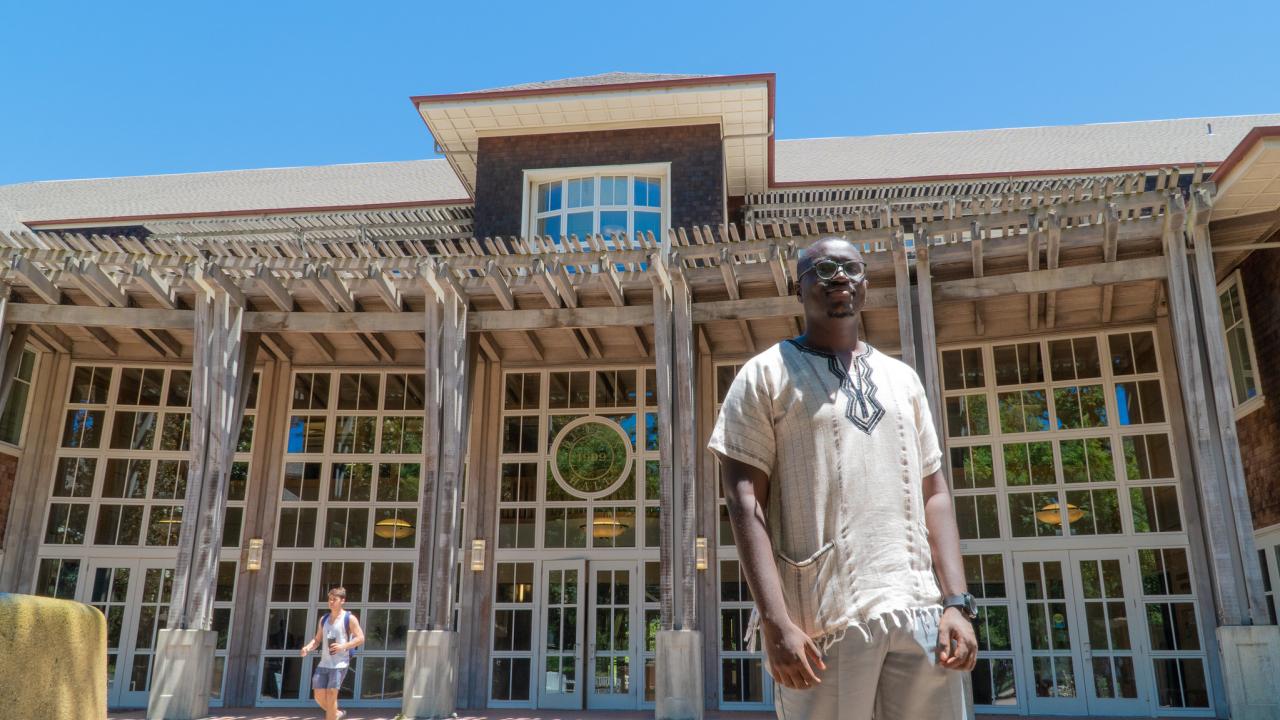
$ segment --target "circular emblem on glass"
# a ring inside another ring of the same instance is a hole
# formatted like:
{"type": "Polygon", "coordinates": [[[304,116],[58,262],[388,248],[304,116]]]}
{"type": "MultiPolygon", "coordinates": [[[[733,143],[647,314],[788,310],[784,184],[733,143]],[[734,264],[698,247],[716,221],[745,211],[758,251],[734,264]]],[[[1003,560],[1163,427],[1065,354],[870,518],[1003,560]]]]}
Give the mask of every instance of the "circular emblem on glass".
{"type": "Polygon", "coordinates": [[[560,431],[552,445],[552,473],[556,481],[566,492],[584,499],[597,499],[611,494],[629,477],[631,466],[631,448],[629,438],[617,424],[603,417],[588,416],[573,420],[560,431]]]}

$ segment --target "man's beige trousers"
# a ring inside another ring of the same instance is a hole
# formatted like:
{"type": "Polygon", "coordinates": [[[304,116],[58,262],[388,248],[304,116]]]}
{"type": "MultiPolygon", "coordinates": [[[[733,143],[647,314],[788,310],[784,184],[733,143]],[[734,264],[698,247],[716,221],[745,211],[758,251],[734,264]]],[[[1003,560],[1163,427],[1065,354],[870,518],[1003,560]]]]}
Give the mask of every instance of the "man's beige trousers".
{"type": "Polygon", "coordinates": [[[817,672],[822,684],[808,690],[793,690],[775,684],[775,706],[780,720],[973,720],[972,705],[967,701],[964,673],[948,670],[935,663],[936,625],[926,622],[930,628],[889,626],[886,630],[876,625],[868,638],[862,633],[851,629],[843,639],[829,646],[825,660],[828,669],[817,672]],[[922,631],[932,630],[932,642],[923,642],[922,631]]]}

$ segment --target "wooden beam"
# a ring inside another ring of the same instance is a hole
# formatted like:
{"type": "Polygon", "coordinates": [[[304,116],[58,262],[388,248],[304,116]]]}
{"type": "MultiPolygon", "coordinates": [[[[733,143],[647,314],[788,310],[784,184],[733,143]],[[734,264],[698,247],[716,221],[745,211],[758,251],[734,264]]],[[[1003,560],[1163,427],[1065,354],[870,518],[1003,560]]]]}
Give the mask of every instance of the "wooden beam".
{"type": "Polygon", "coordinates": [[[294,351],[292,347],[280,334],[274,333],[262,333],[260,342],[270,351],[272,355],[281,360],[288,362],[292,362],[294,351]]]}
{"type": "Polygon", "coordinates": [[[903,240],[901,229],[894,232],[891,244],[895,273],[895,296],[898,307],[899,343],[903,362],[913,367],[918,373],[922,371],[915,353],[914,325],[911,298],[912,291],[906,246],[903,240]]]}
{"type": "MultiPolygon", "coordinates": [[[[1117,258],[1118,246],[1119,212],[1115,203],[1109,203],[1103,213],[1103,261],[1108,263],[1115,262],[1117,258]]],[[[1109,324],[1112,320],[1114,297],[1114,285],[1107,285],[1103,287],[1102,314],[1101,319],[1104,324],[1109,324]]]]}
{"type": "Polygon", "coordinates": [[[217,264],[210,262],[194,263],[190,269],[190,279],[201,291],[211,294],[223,293],[230,297],[232,303],[241,308],[246,307],[246,303],[243,292],[237,283],[217,264]]]}
{"type": "Polygon", "coordinates": [[[292,311],[295,305],[294,299],[285,286],[266,265],[260,264],[255,268],[254,281],[254,286],[261,292],[281,311],[292,311]]]}
{"type": "MultiPolygon", "coordinates": [[[[1028,223],[1027,246],[1027,258],[1028,272],[1033,273],[1039,270],[1040,263],[1039,256],[1040,252],[1041,236],[1038,216],[1034,212],[1029,215],[1028,223]]],[[[1028,326],[1031,331],[1039,328],[1039,311],[1040,297],[1038,292],[1028,295],[1027,299],[1028,307],[1028,326]]]]}
{"type": "Polygon", "coordinates": [[[403,310],[403,301],[399,290],[390,279],[385,271],[375,264],[369,268],[368,275],[369,284],[371,284],[382,302],[392,311],[399,312],[403,310]]]}
{"type": "Polygon", "coordinates": [[[177,305],[174,288],[143,260],[135,263],[132,279],[166,309],[176,309],[177,305]]]}
{"type": "Polygon", "coordinates": [[[24,256],[13,255],[9,266],[17,276],[23,280],[25,286],[33,292],[45,302],[51,305],[60,305],[63,299],[63,294],[46,275],[24,256]]]}
{"type": "Polygon", "coordinates": [[[108,331],[101,327],[88,326],[83,329],[90,335],[93,342],[101,348],[107,355],[114,356],[118,354],[118,342],[108,331]]]}
{"type": "Polygon", "coordinates": [[[769,263],[778,295],[784,297],[789,295],[789,284],[784,259],[778,245],[773,244],[769,252],[769,263]]]}
{"type": "Polygon", "coordinates": [[[355,312],[355,303],[354,298],[346,284],[338,277],[330,266],[324,265],[308,267],[303,279],[312,289],[315,295],[329,312],[355,312]]]}
{"type": "Polygon", "coordinates": [[[934,289],[935,299],[940,302],[961,301],[1024,294],[1033,294],[1056,290],[1164,279],[1166,272],[1162,258],[1141,258],[1116,262],[1062,267],[1056,269],[988,276],[981,279],[959,280],[937,283],[934,289]]]}
{"type": "Polygon", "coordinates": [[[481,352],[489,362],[500,362],[501,356],[496,345],[489,333],[477,333],[477,344],[481,352]]]}
{"type": "Polygon", "coordinates": [[[496,264],[491,261],[486,268],[485,279],[504,310],[515,310],[515,302],[509,285],[496,264]]]}
{"type": "MultiPolygon", "coordinates": [[[[1059,256],[1061,244],[1061,220],[1057,212],[1051,210],[1048,215],[1047,232],[1046,265],[1049,270],[1056,270],[1059,266],[1059,256]]],[[[1056,322],[1057,291],[1051,290],[1046,294],[1045,313],[1045,324],[1047,329],[1054,329],[1056,322]]]]}
{"type": "Polygon", "coordinates": [[[46,351],[51,352],[72,353],[74,349],[72,339],[56,327],[51,325],[32,325],[32,338],[44,347],[46,351]]]}
{"type": "MultiPolygon", "coordinates": [[[[928,397],[936,431],[941,435],[945,427],[943,423],[941,375],[939,365],[934,307],[934,286],[932,280],[929,253],[931,249],[929,243],[916,243],[917,289],[919,304],[921,345],[919,349],[919,358],[922,370],[920,376],[928,397]]],[[[948,456],[944,452],[943,459],[944,470],[950,466],[948,456]]]]}
{"type": "Polygon", "coordinates": [[[73,260],[67,262],[66,271],[74,279],[84,292],[101,305],[107,305],[119,308],[128,307],[130,303],[127,295],[115,280],[107,275],[97,264],[88,260],[77,262],[73,260]]]}
{"type": "MultiPolygon", "coordinates": [[[[982,278],[985,273],[983,250],[983,228],[976,220],[971,223],[970,235],[972,272],[974,278],[982,278]]],[[[976,335],[981,336],[985,334],[985,329],[982,310],[982,303],[976,299],[973,304],[976,335]]]]}
{"type": "Polygon", "coordinates": [[[171,358],[180,358],[182,355],[182,346],[177,340],[168,330],[160,329],[140,330],[136,332],[147,335],[158,347],[159,351],[164,355],[171,358]]]}
{"type": "Polygon", "coordinates": [[[328,339],[322,334],[312,332],[304,334],[308,341],[321,355],[326,361],[331,363],[335,361],[337,356],[336,349],[328,339]]]}

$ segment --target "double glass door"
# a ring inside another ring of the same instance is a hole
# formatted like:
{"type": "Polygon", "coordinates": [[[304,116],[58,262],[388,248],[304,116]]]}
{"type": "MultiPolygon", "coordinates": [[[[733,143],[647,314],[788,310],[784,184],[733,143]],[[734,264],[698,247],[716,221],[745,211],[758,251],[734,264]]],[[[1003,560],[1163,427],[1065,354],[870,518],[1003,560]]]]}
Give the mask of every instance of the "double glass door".
{"type": "Polygon", "coordinates": [[[173,570],[168,563],[152,561],[118,561],[104,560],[90,563],[90,582],[81,584],[82,601],[100,610],[107,619],[107,673],[108,705],[112,707],[146,707],[152,677],[158,632],[165,624],[172,592],[173,570]]]}
{"type": "Polygon", "coordinates": [[[1031,683],[1029,710],[1033,713],[1138,715],[1150,712],[1150,682],[1145,671],[1149,664],[1142,646],[1138,576],[1131,550],[1089,550],[1014,554],[1016,573],[1021,598],[1025,672],[1031,683]]]}
{"type": "Polygon", "coordinates": [[[635,631],[637,608],[637,563],[630,561],[602,561],[566,560],[542,562],[541,639],[538,678],[541,684],[538,705],[545,708],[579,709],[635,709],[638,700],[635,676],[641,640],[635,631]]]}

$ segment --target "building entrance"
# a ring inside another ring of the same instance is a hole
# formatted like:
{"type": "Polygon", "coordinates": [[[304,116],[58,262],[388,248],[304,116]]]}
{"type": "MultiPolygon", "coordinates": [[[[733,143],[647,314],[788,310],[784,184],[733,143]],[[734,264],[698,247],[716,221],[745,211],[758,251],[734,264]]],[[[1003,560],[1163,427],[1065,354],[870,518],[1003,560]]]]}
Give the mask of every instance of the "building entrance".
{"type": "Polygon", "coordinates": [[[119,560],[93,561],[89,567],[89,582],[81,584],[83,596],[80,600],[100,610],[107,619],[107,704],[112,707],[146,707],[151,679],[152,663],[159,629],[165,625],[172,591],[173,570],[169,563],[153,561],[119,560]]]}

